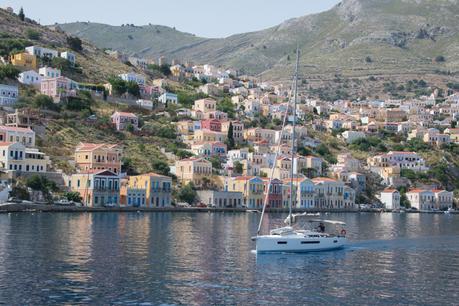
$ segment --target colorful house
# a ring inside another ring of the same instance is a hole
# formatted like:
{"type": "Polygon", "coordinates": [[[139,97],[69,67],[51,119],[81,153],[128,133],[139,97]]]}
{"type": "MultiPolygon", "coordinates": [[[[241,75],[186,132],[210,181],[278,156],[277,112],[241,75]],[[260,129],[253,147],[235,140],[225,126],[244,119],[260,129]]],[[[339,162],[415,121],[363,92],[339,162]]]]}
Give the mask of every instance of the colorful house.
{"type": "Polygon", "coordinates": [[[85,143],[81,143],[76,147],[75,154],[75,162],[78,167],[83,171],[92,170],[107,170],[112,171],[116,174],[119,174],[121,170],[121,165],[122,149],[118,145],[114,144],[103,144],[85,143]]]}
{"type": "Polygon", "coordinates": [[[24,68],[29,69],[36,70],[38,67],[37,61],[37,57],[34,55],[30,54],[26,52],[21,52],[23,53],[18,53],[11,56],[11,64],[15,66],[24,68]]]}
{"type": "Polygon", "coordinates": [[[126,112],[120,112],[116,111],[111,117],[112,122],[115,126],[117,131],[121,131],[126,129],[126,128],[131,125],[134,130],[138,130],[138,118],[135,114],[126,112]]]}
{"type": "MultiPolygon", "coordinates": [[[[172,179],[169,177],[161,175],[154,173],[149,173],[136,176],[130,176],[127,183],[128,190],[135,191],[136,194],[140,190],[145,190],[145,207],[170,207],[172,199],[172,179]]],[[[129,194],[127,200],[127,206],[138,205],[133,202],[129,203],[129,194]]]]}
{"type": "Polygon", "coordinates": [[[78,192],[82,198],[82,203],[86,206],[91,207],[120,206],[120,177],[114,172],[107,170],[96,170],[94,169],[72,175],[68,180],[67,185],[69,189],[75,192],[78,192]]]}

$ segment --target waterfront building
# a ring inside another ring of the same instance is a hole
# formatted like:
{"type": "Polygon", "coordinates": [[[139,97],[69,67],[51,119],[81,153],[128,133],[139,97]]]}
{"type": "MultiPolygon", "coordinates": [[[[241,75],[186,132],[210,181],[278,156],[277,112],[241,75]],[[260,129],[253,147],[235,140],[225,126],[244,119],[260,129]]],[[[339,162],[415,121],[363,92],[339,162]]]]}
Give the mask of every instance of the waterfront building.
{"type": "Polygon", "coordinates": [[[176,175],[179,181],[183,184],[187,184],[191,182],[196,186],[201,186],[204,178],[210,179],[212,174],[212,163],[204,158],[189,158],[175,162],[176,175]]]}
{"type": "Polygon", "coordinates": [[[242,207],[243,199],[243,194],[240,192],[227,191],[205,190],[197,191],[198,199],[199,201],[207,206],[211,206],[219,208],[238,208],[242,207]]]}
{"type": "Polygon", "coordinates": [[[261,178],[254,176],[239,176],[234,178],[228,178],[225,182],[225,190],[235,192],[241,192],[243,195],[243,205],[248,208],[255,209],[259,209],[263,207],[264,183],[261,178]]]}
{"type": "Polygon", "coordinates": [[[400,193],[395,189],[385,189],[380,193],[380,197],[379,197],[381,202],[384,206],[384,208],[391,210],[396,210],[400,209],[400,193]]]}
{"type": "Polygon", "coordinates": [[[435,193],[430,190],[417,189],[413,189],[406,193],[407,198],[411,205],[411,207],[418,209],[416,210],[425,211],[429,211],[435,209],[435,193]]]}
{"type": "MultiPolygon", "coordinates": [[[[130,205],[129,200],[129,193],[136,195],[137,193],[137,199],[139,194],[146,199],[142,206],[151,207],[170,207],[172,200],[172,180],[170,177],[161,175],[154,173],[148,173],[135,176],[131,176],[128,178],[127,189],[127,202],[128,206],[130,205]],[[140,190],[144,190],[144,192],[140,192],[140,190]]],[[[138,199],[136,202],[132,201],[131,204],[138,203],[138,199]]]]}
{"type": "Polygon", "coordinates": [[[122,149],[118,145],[114,144],[109,144],[79,143],[75,151],[75,162],[78,167],[83,171],[92,170],[107,170],[112,171],[116,174],[119,174],[121,170],[121,165],[122,149]]]}
{"type": "Polygon", "coordinates": [[[315,178],[311,180],[314,184],[314,190],[315,208],[328,209],[353,209],[355,204],[355,192],[352,188],[345,186],[344,182],[329,178],[321,177],[323,178],[315,178]]]}
{"type": "Polygon", "coordinates": [[[119,206],[120,204],[120,177],[114,172],[107,170],[99,170],[94,169],[71,175],[67,183],[68,188],[73,191],[79,193],[82,198],[82,202],[85,206],[90,207],[119,206]]]}

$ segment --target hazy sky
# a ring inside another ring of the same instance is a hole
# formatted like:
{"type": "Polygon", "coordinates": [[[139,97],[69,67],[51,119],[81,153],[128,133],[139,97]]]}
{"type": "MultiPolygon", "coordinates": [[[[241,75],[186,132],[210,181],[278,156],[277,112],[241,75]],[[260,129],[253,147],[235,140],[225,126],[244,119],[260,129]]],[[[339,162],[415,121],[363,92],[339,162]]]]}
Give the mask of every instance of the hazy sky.
{"type": "Polygon", "coordinates": [[[216,0],[123,0],[76,0],[72,1],[60,0],[0,0],[1,6],[11,6],[17,11],[22,5],[26,15],[44,24],[48,24],[81,21],[88,21],[119,25],[126,23],[132,23],[136,25],[144,25],[149,23],[169,26],[204,37],[222,37],[238,33],[258,30],[276,25],[287,19],[327,10],[340,1],[338,0],[232,0],[228,1],[216,0]]]}

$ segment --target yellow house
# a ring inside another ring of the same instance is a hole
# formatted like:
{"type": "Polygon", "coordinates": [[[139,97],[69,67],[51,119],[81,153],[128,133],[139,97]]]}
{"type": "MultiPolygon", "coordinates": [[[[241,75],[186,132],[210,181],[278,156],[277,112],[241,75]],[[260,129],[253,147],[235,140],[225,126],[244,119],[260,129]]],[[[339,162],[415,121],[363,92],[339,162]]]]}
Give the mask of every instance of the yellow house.
{"type": "Polygon", "coordinates": [[[183,184],[187,184],[191,182],[196,186],[201,186],[204,178],[210,179],[212,175],[212,164],[207,160],[203,158],[189,158],[178,161],[177,160],[175,164],[176,170],[176,175],[179,181],[183,184]]]}
{"type": "MultiPolygon", "coordinates": [[[[154,173],[141,174],[143,175],[133,176],[129,177],[129,180],[127,185],[128,189],[145,190],[145,199],[146,207],[167,207],[171,206],[172,193],[172,178],[154,173]]],[[[129,206],[134,204],[132,200],[128,195],[127,197],[127,205],[129,206]]]]}
{"type": "Polygon", "coordinates": [[[194,103],[194,110],[196,111],[200,111],[203,113],[211,112],[216,111],[216,106],[217,102],[215,100],[211,99],[199,99],[201,100],[196,100],[194,103]]]}
{"type": "Polygon", "coordinates": [[[212,131],[208,129],[199,129],[201,130],[196,130],[194,133],[194,141],[197,142],[225,142],[227,138],[227,134],[220,132],[212,131]]]}
{"type": "Polygon", "coordinates": [[[264,184],[262,179],[258,177],[254,176],[240,176],[233,178],[228,178],[226,182],[226,190],[234,192],[241,192],[243,195],[243,199],[244,205],[248,208],[255,208],[257,209],[262,208],[263,204],[264,196],[264,184]]]}
{"type": "Polygon", "coordinates": [[[78,167],[82,170],[89,170],[93,169],[98,170],[107,170],[112,171],[117,174],[119,174],[121,170],[121,166],[122,150],[118,145],[114,144],[105,144],[83,143],[79,143],[75,151],[75,162],[78,167]]]}
{"type": "Polygon", "coordinates": [[[25,52],[21,53],[18,53],[11,56],[11,61],[12,65],[29,69],[33,69],[34,70],[38,69],[37,58],[35,55],[32,55],[25,52]]]}

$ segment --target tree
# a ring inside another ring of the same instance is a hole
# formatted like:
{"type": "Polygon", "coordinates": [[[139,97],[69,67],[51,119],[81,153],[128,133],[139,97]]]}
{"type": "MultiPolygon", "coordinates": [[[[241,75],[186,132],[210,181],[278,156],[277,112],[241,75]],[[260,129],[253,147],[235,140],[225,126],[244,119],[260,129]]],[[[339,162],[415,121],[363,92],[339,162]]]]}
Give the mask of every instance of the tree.
{"type": "Polygon", "coordinates": [[[369,56],[368,55],[365,59],[366,63],[371,63],[372,62],[372,58],[369,56]]]}
{"type": "Polygon", "coordinates": [[[209,160],[212,164],[212,168],[215,169],[222,169],[221,160],[219,156],[217,155],[213,155],[209,160]]]}
{"type": "Polygon", "coordinates": [[[243,164],[241,162],[237,161],[236,160],[233,164],[233,168],[234,172],[236,172],[238,174],[242,174],[243,172],[243,164]]]}
{"type": "Polygon", "coordinates": [[[115,95],[120,96],[127,92],[127,86],[126,82],[119,77],[110,77],[108,80],[108,81],[112,87],[112,93],[115,95]]]}
{"type": "Polygon", "coordinates": [[[59,106],[58,105],[54,103],[53,99],[51,97],[44,95],[40,94],[36,96],[35,96],[32,102],[32,105],[37,108],[43,109],[54,110],[58,110],[59,108],[59,106]]]}
{"type": "Polygon", "coordinates": [[[59,190],[55,182],[51,181],[44,176],[35,174],[27,178],[26,182],[26,186],[34,190],[39,191],[46,193],[50,191],[55,191],[59,190]]]}
{"type": "Polygon", "coordinates": [[[82,198],[79,192],[66,192],[64,195],[64,196],[68,201],[72,201],[77,203],[81,203],[82,199],[82,198]]]}
{"type": "Polygon", "coordinates": [[[435,60],[437,63],[444,62],[446,61],[445,57],[443,55],[439,55],[435,57],[435,60]]]}
{"type": "Polygon", "coordinates": [[[140,89],[139,84],[133,81],[129,81],[127,82],[126,83],[126,91],[131,95],[135,97],[140,97],[140,89]]]}
{"type": "Polygon", "coordinates": [[[228,150],[232,150],[234,148],[235,144],[233,132],[233,127],[232,122],[230,122],[227,135],[227,148],[228,150]]]}
{"type": "Polygon", "coordinates": [[[217,110],[227,113],[230,118],[234,118],[235,116],[236,111],[235,110],[235,106],[229,98],[226,97],[220,101],[217,105],[217,110]]]}
{"type": "Polygon", "coordinates": [[[81,39],[77,37],[68,36],[66,40],[70,48],[75,51],[81,51],[83,50],[82,43],[81,39]]]}
{"type": "Polygon", "coordinates": [[[189,204],[193,204],[195,201],[197,197],[197,193],[194,187],[193,183],[190,182],[179,190],[177,194],[177,198],[181,201],[185,202],[189,204]]]}
{"type": "Polygon", "coordinates": [[[153,170],[159,173],[159,174],[166,175],[166,176],[170,174],[170,168],[166,161],[155,159],[151,162],[151,163],[153,170]]]}
{"type": "Polygon", "coordinates": [[[18,16],[19,17],[21,21],[24,21],[25,20],[25,16],[24,11],[22,6],[19,11],[18,16]]]}
{"type": "Polygon", "coordinates": [[[16,80],[19,75],[20,71],[17,68],[10,64],[6,64],[8,65],[4,65],[0,66],[0,80],[5,79],[16,80]]]}
{"type": "Polygon", "coordinates": [[[41,33],[33,29],[29,28],[26,30],[26,34],[27,38],[31,39],[32,40],[39,40],[41,36],[41,33]]]}
{"type": "Polygon", "coordinates": [[[159,69],[163,75],[167,76],[171,75],[170,65],[168,64],[162,64],[159,69]]]}

